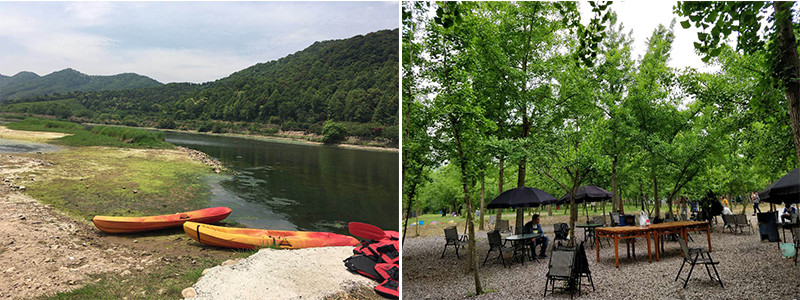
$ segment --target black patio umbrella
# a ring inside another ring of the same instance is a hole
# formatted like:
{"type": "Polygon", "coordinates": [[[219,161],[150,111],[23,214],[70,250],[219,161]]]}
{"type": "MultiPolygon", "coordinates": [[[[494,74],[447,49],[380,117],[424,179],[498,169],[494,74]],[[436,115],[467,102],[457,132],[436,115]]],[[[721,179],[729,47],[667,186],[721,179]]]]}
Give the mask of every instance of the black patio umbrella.
{"type": "Polygon", "coordinates": [[[528,187],[523,187],[521,188],[516,188],[508,190],[502,193],[490,202],[486,207],[490,209],[507,208],[537,207],[541,205],[555,204],[557,200],[554,196],[542,190],[528,187]]]}
{"type": "MultiPolygon", "coordinates": [[[[577,189],[575,196],[575,203],[592,202],[607,200],[613,198],[613,193],[599,187],[595,186],[582,186],[577,189]]],[[[558,204],[565,204],[569,202],[569,192],[559,199],[558,204]]]]}
{"type": "Polygon", "coordinates": [[[760,200],[775,204],[788,203],[800,203],[800,168],[795,168],[786,175],[782,177],[773,183],[763,191],[759,193],[760,200]]]}
{"type": "MultiPolygon", "coordinates": [[[[613,197],[613,193],[599,187],[595,186],[580,186],[576,191],[574,196],[576,204],[584,203],[584,207],[586,212],[586,218],[588,223],[588,210],[586,207],[586,203],[591,202],[595,202],[610,199],[613,197]]],[[[569,193],[567,193],[558,200],[558,204],[565,204],[569,203],[569,193]]]]}

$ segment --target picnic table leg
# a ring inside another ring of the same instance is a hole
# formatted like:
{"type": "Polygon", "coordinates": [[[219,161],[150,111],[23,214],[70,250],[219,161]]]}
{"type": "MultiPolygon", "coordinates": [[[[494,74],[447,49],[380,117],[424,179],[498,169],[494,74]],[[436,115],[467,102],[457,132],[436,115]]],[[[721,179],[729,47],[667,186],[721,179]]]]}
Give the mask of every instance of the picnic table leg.
{"type": "MultiPolygon", "coordinates": [[[[650,238],[648,237],[646,237],[648,249],[648,262],[652,263],[651,249],[650,238]]],[[[656,253],[658,253],[657,250],[656,248],[656,253]]],[[[657,244],[656,247],[657,249],[657,244]]]]}
{"type": "MultiPolygon", "coordinates": [[[[615,265],[617,269],[619,266],[618,250],[618,246],[619,240],[617,235],[614,236],[615,255],[615,265]]],[[[599,249],[598,252],[599,254],[599,249]]]]}
{"type": "MultiPolygon", "coordinates": [[[[659,236],[657,233],[653,235],[655,244],[656,261],[659,261],[659,236]]],[[[649,243],[649,238],[648,240],[648,245],[649,243]]]]}
{"type": "MultiPolygon", "coordinates": [[[[599,263],[599,247],[596,247],[597,262],[598,261],[599,263]]],[[[595,236],[595,241],[598,242],[599,242],[599,239],[596,233],[595,236]]]]}
{"type": "Polygon", "coordinates": [[[707,238],[709,250],[709,252],[712,252],[712,249],[710,241],[710,230],[707,229],[706,231],[707,233],[707,238]]]}
{"type": "Polygon", "coordinates": [[[625,239],[626,245],[627,254],[627,258],[630,258],[631,256],[631,248],[630,250],[631,244],[631,240],[629,239],[625,239]]]}

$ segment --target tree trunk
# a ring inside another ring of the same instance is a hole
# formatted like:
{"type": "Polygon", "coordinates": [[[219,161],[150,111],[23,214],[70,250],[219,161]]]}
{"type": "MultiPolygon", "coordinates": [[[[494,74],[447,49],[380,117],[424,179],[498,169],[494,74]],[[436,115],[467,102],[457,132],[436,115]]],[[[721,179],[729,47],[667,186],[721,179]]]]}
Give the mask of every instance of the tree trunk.
{"type": "Polygon", "coordinates": [[[479,226],[480,230],[485,230],[484,226],[484,222],[485,200],[485,176],[482,172],[481,177],[481,190],[480,199],[481,203],[480,210],[480,215],[479,226]]]}
{"type": "Polygon", "coordinates": [[[617,166],[618,158],[616,154],[612,157],[612,172],[611,176],[612,184],[612,193],[614,194],[612,200],[612,212],[617,212],[618,210],[622,213],[624,213],[624,208],[622,202],[621,196],[619,194],[619,190],[617,170],[617,166]]]}
{"type": "Polygon", "coordinates": [[[577,220],[578,214],[578,207],[575,203],[574,196],[578,186],[573,185],[572,189],[570,192],[570,212],[569,227],[571,232],[569,241],[568,246],[574,246],[575,244],[574,239],[575,241],[575,224],[577,220]]]}
{"type": "Polygon", "coordinates": [[[653,177],[654,195],[654,217],[652,218],[659,218],[660,216],[660,212],[661,202],[658,196],[658,186],[657,175],[656,177],[655,172],[654,170],[652,177],[653,177]]]}
{"type": "Polygon", "coordinates": [[[779,59],[775,60],[776,65],[772,67],[778,74],[785,88],[785,92],[789,108],[790,121],[792,128],[796,155],[800,164],[800,81],[800,58],[798,55],[796,39],[794,32],[794,27],[792,21],[792,6],[794,2],[782,2],[774,1],[773,6],[775,11],[777,32],[777,41],[779,53],[779,59]]]}
{"type": "Polygon", "coordinates": [[[463,189],[467,211],[466,219],[468,231],[468,260],[467,271],[471,270],[474,276],[476,295],[481,295],[483,292],[480,281],[477,261],[475,258],[475,238],[474,225],[472,221],[472,211],[473,211],[469,194],[468,184],[466,176],[467,167],[462,146],[460,133],[457,126],[458,122],[455,117],[450,116],[450,121],[455,139],[458,153],[461,171],[461,182],[463,189]]]}
{"type": "MultiPolygon", "coordinates": [[[[501,156],[499,159],[498,167],[499,171],[498,178],[498,195],[499,195],[503,192],[504,170],[504,158],[501,156]]],[[[497,209],[496,216],[496,222],[501,220],[502,218],[502,209],[497,209]]]]}
{"type": "MultiPolygon", "coordinates": [[[[524,209],[518,208],[516,212],[515,231],[514,229],[515,234],[519,234],[522,232],[522,228],[524,223],[524,209]]],[[[524,187],[525,177],[525,172],[527,159],[523,157],[519,165],[518,177],[518,181],[517,186],[519,188],[524,187]]]]}

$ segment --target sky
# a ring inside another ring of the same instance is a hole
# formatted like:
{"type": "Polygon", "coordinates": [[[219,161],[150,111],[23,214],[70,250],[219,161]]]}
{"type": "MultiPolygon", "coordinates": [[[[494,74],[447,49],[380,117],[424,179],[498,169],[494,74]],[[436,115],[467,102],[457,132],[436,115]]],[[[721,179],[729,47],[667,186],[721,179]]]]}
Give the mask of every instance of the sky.
{"type": "Polygon", "coordinates": [[[346,38],[379,30],[399,28],[399,7],[397,2],[0,2],[0,74],[10,76],[22,71],[31,71],[42,76],[68,67],[90,75],[110,75],[131,72],[147,76],[162,82],[189,82],[200,83],[215,80],[260,62],[275,60],[303,49],[317,41],[346,38]]]}
{"type": "MultiPolygon", "coordinates": [[[[684,30],[679,23],[686,19],[673,14],[673,6],[678,2],[674,1],[614,1],[609,8],[617,13],[617,21],[624,26],[625,32],[632,31],[633,42],[632,49],[633,59],[638,59],[645,54],[647,47],[647,40],[660,23],[668,28],[673,18],[677,21],[673,28],[675,36],[668,66],[681,69],[687,67],[693,67],[699,71],[710,72],[717,71],[718,67],[705,64],[701,60],[701,56],[697,55],[692,44],[697,41],[697,34],[699,30],[693,27],[684,30]]],[[[587,23],[592,16],[591,7],[586,3],[581,3],[580,10],[583,22],[587,23]]]]}

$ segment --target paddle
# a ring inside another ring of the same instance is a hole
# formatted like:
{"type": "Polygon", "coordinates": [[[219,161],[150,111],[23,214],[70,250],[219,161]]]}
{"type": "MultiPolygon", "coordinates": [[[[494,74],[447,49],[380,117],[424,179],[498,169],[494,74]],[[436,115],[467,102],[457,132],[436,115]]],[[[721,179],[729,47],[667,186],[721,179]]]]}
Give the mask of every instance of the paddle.
{"type": "Polygon", "coordinates": [[[357,222],[350,222],[348,227],[351,234],[357,237],[373,240],[380,240],[387,237],[386,236],[385,232],[381,229],[373,225],[357,222]]]}

